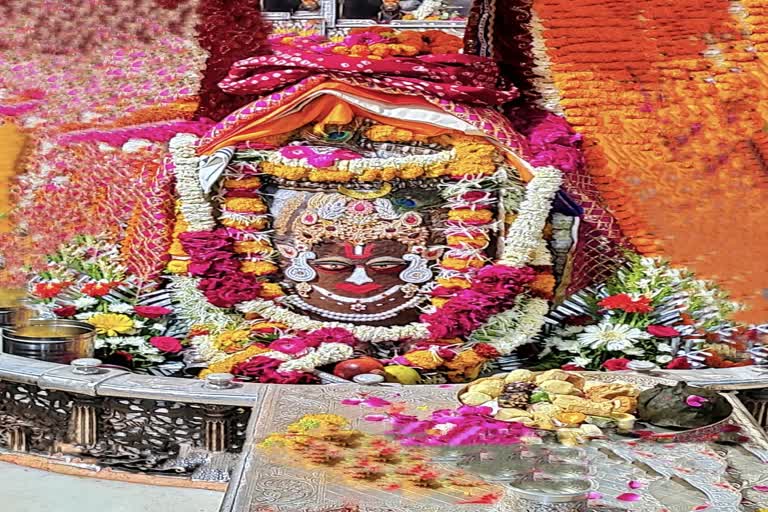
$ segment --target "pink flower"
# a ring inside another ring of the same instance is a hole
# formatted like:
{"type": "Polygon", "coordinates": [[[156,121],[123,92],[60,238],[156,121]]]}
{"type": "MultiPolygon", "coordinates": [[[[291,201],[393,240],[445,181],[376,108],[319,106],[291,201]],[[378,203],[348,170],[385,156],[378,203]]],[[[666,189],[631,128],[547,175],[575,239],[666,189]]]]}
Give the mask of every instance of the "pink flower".
{"type": "Polygon", "coordinates": [[[689,395],[686,399],[686,404],[691,407],[698,408],[702,407],[702,406],[710,401],[709,399],[696,395],[689,395]]]}
{"type": "Polygon", "coordinates": [[[233,253],[230,253],[217,251],[216,253],[209,253],[204,256],[214,258],[206,261],[192,261],[187,268],[191,275],[198,277],[217,277],[235,272],[240,269],[241,263],[235,258],[233,253]]]}
{"type": "Polygon", "coordinates": [[[610,371],[619,371],[626,370],[630,360],[623,358],[615,358],[607,360],[603,363],[602,367],[610,371]]]}
{"type": "Polygon", "coordinates": [[[646,328],[648,333],[654,336],[659,337],[676,337],[681,335],[677,330],[672,327],[665,326],[659,325],[651,325],[646,328]]]}
{"type": "Polygon", "coordinates": [[[163,352],[170,353],[177,353],[182,350],[182,346],[179,340],[172,337],[168,337],[163,336],[159,337],[153,337],[149,340],[151,345],[163,352]]]}
{"type": "Polygon", "coordinates": [[[210,253],[217,253],[223,251],[227,252],[232,250],[232,241],[226,229],[218,229],[213,231],[191,232],[187,232],[179,234],[179,239],[186,252],[194,259],[199,260],[212,259],[203,256],[210,253]]]}
{"type": "Polygon", "coordinates": [[[342,328],[333,328],[327,327],[318,329],[302,336],[302,340],[310,347],[317,347],[324,343],[339,343],[354,346],[358,344],[359,340],[350,332],[342,328]]]}
{"type": "Polygon", "coordinates": [[[569,363],[561,366],[561,369],[565,371],[582,371],[586,370],[582,367],[574,364],[569,363]]]}
{"type": "Polygon", "coordinates": [[[636,502],[641,500],[641,496],[635,493],[624,493],[620,495],[615,498],[620,501],[631,502],[636,502]]]}
{"type": "Polygon", "coordinates": [[[305,352],[309,348],[306,342],[300,338],[295,337],[293,338],[283,338],[272,342],[269,346],[270,349],[287,354],[296,355],[305,352]]]}
{"type": "Polygon", "coordinates": [[[292,159],[304,159],[316,155],[316,152],[312,148],[305,146],[285,146],[278,150],[279,154],[285,158],[292,159]]]}
{"type": "Polygon", "coordinates": [[[471,290],[484,294],[488,294],[496,296],[515,296],[522,292],[524,285],[533,281],[536,276],[535,272],[529,267],[516,268],[503,265],[491,265],[480,269],[472,280],[472,286],[471,290]]]}
{"type": "Polygon", "coordinates": [[[644,483],[635,480],[631,480],[627,484],[629,488],[635,490],[640,489],[644,487],[644,483]]]}
{"type": "Polygon", "coordinates": [[[134,312],[141,317],[150,319],[154,319],[171,314],[173,311],[169,308],[158,306],[134,306],[134,312]]]}

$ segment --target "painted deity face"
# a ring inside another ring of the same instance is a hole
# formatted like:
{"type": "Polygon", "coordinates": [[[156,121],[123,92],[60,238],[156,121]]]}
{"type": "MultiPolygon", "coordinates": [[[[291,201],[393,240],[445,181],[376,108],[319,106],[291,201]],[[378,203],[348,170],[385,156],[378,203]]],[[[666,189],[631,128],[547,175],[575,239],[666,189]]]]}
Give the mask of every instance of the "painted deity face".
{"type": "Polygon", "coordinates": [[[337,193],[280,192],[276,194],[275,223],[285,280],[295,292],[286,298],[286,303],[318,319],[370,325],[393,325],[415,321],[427,297],[428,285],[434,278],[430,266],[439,253],[426,247],[431,234],[424,224],[424,215],[411,211],[398,211],[389,199],[364,200],[349,198],[337,193]]]}

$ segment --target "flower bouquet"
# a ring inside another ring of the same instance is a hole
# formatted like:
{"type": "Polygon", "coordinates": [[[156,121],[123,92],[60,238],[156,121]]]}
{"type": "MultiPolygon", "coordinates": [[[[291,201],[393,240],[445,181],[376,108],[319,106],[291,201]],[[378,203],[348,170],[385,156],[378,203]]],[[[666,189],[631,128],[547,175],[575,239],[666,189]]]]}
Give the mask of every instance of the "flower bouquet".
{"type": "Polygon", "coordinates": [[[544,349],[540,354],[541,366],[547,368],[624,370],[631,360],[646,361],[669,368],[691,368],[702,348],[701,344],[707,333],[728,328],[733,325],[728,317],[741,306],[728,300],[727,295],[713,283],[697,279],[688,271],[672,267],[669,263],[661,259],[630,255],[627,264],[602,286],[596,290],[588,289],[572,297],[549,315],[558,324],[542,336],[544,349]]]}
{"type": "Polygon", "coordinates": [[[173,337],[165,336],[173,310],[157,302],[157,294],[145,294],[146,286],[136,284],[120,261],[120,251],[118,246],[104,237],[81,236],[62,246],[58,252],[49,256],[46,270],[32,277],[29,292],[41,308],[51,316],[87,322],[94,326],[96,333],[95,347],[97,357],[108,363],[134,368],[143,367],[164,362],[167,357],[178,353],[183,349],[180,341],[173,337]]]}

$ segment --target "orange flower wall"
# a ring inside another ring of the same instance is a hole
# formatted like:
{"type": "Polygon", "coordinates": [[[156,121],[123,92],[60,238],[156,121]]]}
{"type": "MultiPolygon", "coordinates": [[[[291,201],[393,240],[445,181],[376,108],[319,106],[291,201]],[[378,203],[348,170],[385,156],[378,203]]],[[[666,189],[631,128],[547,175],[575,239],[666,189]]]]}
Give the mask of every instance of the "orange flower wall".
{"type": "Polygon", "coordinates": [[[689,266],[702,276],[717,280],[737,299],[751,307],[740,315],[744,321],[765,322],[768,317],[768,138],[768,79],[765,60],[768,52],[768,1],[744,0],[740,3],[717,0],[534,0],[533,9],[538,21],[538,51],[549,56],[548,79],[554,86],[564,115],[585,138],[585,152],[589,168],[606,203],[636,247],[646,254],[660,252],[677,264],[689,266]]]}

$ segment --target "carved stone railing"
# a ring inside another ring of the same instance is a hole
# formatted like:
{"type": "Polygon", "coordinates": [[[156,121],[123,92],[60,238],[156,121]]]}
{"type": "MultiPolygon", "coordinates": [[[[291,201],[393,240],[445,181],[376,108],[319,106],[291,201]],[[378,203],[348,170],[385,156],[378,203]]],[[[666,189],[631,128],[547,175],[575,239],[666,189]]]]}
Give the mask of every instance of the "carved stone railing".
{"type": "Polygon", "coordinates": [[[226,482],[245,442],[247,425],[252,409],[263,391],[264,385],[234,383],[230,385],[225,379],[208,383],[198,380],[144,376],[118,370],[96,368],[87,371],[74,367],[0,354],[0,451],[25,453],[49,457],[62,462],[186,476],[195,480],[226,482]]]}

